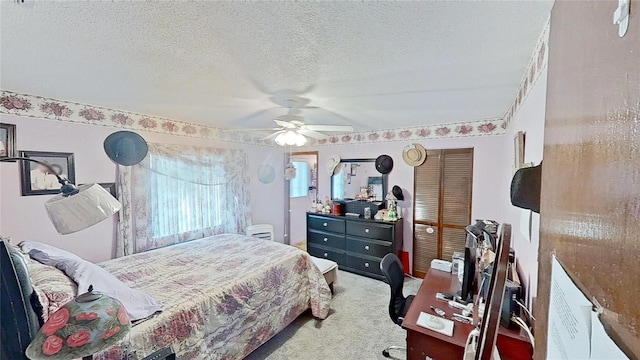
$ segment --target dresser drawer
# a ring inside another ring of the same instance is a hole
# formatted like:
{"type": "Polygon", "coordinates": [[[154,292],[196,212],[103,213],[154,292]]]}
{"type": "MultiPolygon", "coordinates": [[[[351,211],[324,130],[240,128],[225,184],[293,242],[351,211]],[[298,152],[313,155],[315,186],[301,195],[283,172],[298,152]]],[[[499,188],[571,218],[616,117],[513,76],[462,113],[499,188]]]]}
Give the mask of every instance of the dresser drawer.
{"type": "Polygon", "coordinates": [[[345,220],[341,219],[336,219],[332,218],[309,215],[308,218],[308,222],[307,226],[310,229],[333,232],[339,234],[345,234],[345,220]]]}
{"type": "Polygon", "coordinates": [[[345,249],[345,240],[344,236],[339,236],[328,233],[319,232],[314,230],[310,230],[308,236],[308,243],[312,243],[343,250],[345,249]]]}
{"type": "Polygon", "coordinates": [[[347,234],[362,237],[391,241],[393,232],[393,225],[381,224],[370,222],[347,222],[347,234]]]}
{"type": "Polygon", "coordinates": [[[340,251],[330,250],[329,249],[316,246],[313,244],[308,244],[308,252],[311,256],[328,259],[336,262],[340,266],[346,266],[346,254],[340,251]]]}
{"type": "Polygon", "coordinates": [[[391,242],[384,241],[380,241],[365,239],[360,239],[351,237],[347,237],[347,245],[346,247],[347,251],[371,256],[381,258],[385,256],[386,254],[394,252],[393,247],[391,242]]]}
{"type": "Polygon", "coordinates": [[[383,276],[383,275],[380,269],[380,259],[374,260],[370,258],[366,257],[362,257],[350,254],[346,258],[346,266],[357,270],[374,274],[379,276],[383,276]]]}

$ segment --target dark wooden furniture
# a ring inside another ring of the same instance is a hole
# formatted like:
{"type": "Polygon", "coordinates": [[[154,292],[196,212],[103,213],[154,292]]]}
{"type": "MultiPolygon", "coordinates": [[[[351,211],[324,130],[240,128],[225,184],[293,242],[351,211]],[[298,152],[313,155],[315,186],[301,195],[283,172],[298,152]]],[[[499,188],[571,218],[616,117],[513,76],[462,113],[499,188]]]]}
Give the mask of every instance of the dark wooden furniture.
{"type": "Polygon", "coordinates": [[[326,258],[338,263],[340,269],[381,280],[385,278],[380,270],[380,261],[387,253],[396,253],[402,249],[403,224],[402,220],[394,222],[388,222],[351,217],[311,213],[307,213],[307,249],[310,255],[321,258],[326,258]]]}
{"type": "MultiPolygon", "coordinates": [[[[455,321],[453,336],[451,337],[429,330],[416,324],[420,312],[434,314],[430,306],[438,307],[446,312],[446,317],[450,319],[453,313],[458,313],[462,311],[448,307],[447,303],[436,299],[434,295],[438,292],[454,293],[461,288],[456,275],[438,270],[430,269],[427,274],[406,315],[402,325],[407,331],[407,359],[425,360],[426,356],[439,360],[462,360],[466,340],[469,333],[473,330],[474,326],[455,321]]],[[[497,345],[502,359],[532,359],[532,348],[527,339],[525,334],[519,331],[500,327],[497,341],[497,345]]]]}
{"type": "Polygon", "coordinates": [[[38,316],[31,304],[31,299],[33,292],[29,276],[24,270],[27,266],[13,261],[20,261],[21,257],[10,255],[10,251],[4,241],[0,241],[0,263],[1,271],[0,294],[1,310],[0,314],[1,324],[0,359],[22,359],[26,360],[25,351],[41,325],[37,321],[38,316]]]}

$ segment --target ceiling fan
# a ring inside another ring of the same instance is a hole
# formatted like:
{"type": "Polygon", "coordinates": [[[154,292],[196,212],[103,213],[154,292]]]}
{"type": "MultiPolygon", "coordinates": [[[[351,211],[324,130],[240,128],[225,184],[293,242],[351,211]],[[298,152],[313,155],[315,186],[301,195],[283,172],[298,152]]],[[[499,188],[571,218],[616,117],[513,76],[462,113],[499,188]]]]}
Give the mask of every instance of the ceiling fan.
{"type": "Polygon", "coordinates": [[[271,131],[275,130],[275,132],[262,138],[261,140],[274,140],[279,146],[292,145],[301,146],[307,143],[307,137],[319,140],[328,138],[330,137],[322,132],[328,132],[345,133],[355,131],[352,125],[309,125],[305,124],[304,116],[296,115],[302,109],[312,109],[317,107],[305,106],[308,100],[299,98],[285,100],[286,107],[289,108],[288,113],[272,119],[278,126],[277,128],[259,129],[248,129],[240,131],[271,131]]]}

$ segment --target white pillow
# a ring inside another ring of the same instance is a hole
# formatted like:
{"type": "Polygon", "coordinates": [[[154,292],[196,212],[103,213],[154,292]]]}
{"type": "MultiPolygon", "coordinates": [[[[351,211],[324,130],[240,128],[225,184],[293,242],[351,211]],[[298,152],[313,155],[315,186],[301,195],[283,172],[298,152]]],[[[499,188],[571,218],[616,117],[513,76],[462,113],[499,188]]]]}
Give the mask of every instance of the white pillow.
{"type": "Polygon", "coordinates": [[[23,251],[28,254],[34,259],[46,265],[54,266],[64,272],[77,283],[79,294],[86,292],[91,284],[95,290],[119,300],[124,306],[129,316],[133,320],[143,319],[161,310],[163,305],[146,293],[129,287],[103,268],[81,258],[76,255],[53,246],[33,241],[25,241],[19,244],[23,251]]]}

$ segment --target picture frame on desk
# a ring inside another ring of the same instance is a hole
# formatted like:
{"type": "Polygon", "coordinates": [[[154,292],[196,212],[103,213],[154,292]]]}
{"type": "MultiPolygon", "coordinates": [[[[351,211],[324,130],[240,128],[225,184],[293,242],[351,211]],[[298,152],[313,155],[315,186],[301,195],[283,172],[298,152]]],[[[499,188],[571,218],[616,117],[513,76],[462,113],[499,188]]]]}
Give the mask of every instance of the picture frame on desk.
{"type": "Polygon", "coordinates": [[[498,247],[493,265],[493,269],[489,281],[487,301],[485,306],[476,353],[476,359],[485,360],[491,360],[495,349],[500,322],[505,290],[509,260],[509,250],[511,246],[511,224],[502,224],[498,247]]]}

